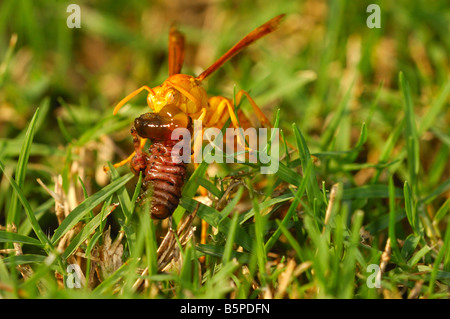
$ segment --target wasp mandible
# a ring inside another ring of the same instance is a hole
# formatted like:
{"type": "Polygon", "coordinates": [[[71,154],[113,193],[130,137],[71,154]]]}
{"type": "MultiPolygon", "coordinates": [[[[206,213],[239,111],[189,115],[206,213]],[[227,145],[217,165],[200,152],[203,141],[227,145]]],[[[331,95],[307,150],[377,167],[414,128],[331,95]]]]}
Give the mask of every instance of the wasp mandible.
{"type": "MultiPolygon", "coordinates": [[[[221,96],[208,97],[207,93],[201,85],[206,78],[218,69],[227,61],[255,41],[277,29],[284,15],[284,13],[268,21],[251,32],[243,38],[208,68],[196,77],[180,73],[183,63],[185,38],[181,32],[172,27],[169,33],[169,52],[168,56],[169,76],[161,85],[151,88],[145,85],[131,93],[119,102],[114,110],[114,115],[131,99],[143,91],[147,91],[147,103],[151,110],[135,119],[131,132],[135,151],[126,159],[114,165],[116,167],[129,163],[133,172],[137,175],[142,172],[143,179],[142,188],[145,194],[149,189],[153,193],[150,211],[152,218],[164,219],[170,216],[178,205],[186,172],[186,163],[176,163],[171,158],[172,147],[180,140],[171,140],[171,134],[175,128],[181,128],[191,130],[193,120],[201,120],[204,126],[222,128],[229,118],[235,129],[239,128],[239,122],[236,116],[233,101],[221,96]],[[152,142],[148,152],[144,151],[145,142],[148,138],[152,142]]],[[[247,92],[241,89],[236,95],[235,105],[239,105],[241,99],[245,96],[250,103],[254,112],[263,126],[271,128],[270,122],[247,92]]]]}

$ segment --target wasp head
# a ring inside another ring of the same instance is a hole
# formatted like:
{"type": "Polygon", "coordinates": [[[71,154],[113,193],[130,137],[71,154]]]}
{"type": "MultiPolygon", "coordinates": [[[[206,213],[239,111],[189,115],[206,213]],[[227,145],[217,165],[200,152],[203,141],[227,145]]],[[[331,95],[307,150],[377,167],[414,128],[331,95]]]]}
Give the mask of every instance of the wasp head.
{"type": "Polygon", "coordinates": [[[175,74],[167,79],[162,85],[152,88],[147,97],[147,102],[150,107],[155,113],[159,113],[166,105],[174,105],[187,114],[193,114],[199,112],[202,108],[206,107],[207,101],[207,96],[206,92],[195,79],[194,77],[182,74],[175,74]]]}

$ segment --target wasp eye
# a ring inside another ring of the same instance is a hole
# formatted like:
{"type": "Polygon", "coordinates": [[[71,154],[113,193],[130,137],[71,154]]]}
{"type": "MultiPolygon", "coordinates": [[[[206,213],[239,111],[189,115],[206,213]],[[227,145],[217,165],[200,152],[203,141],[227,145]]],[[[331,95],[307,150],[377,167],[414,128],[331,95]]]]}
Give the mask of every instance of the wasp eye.
{"type": "Polygon", "coordinates": [[[177,104],[179,101],[180,95],[178,91],[173,90],[169,90],[166,94],[165,98],[167,103],[170,104],[177,104]]]}
{"type": "Polygon", "coordinates": [[[154,109],[154,105],[153,101],[152,96],[151,94],[148,94],[147,99],[148,106],[153,110],[154,109]]]}

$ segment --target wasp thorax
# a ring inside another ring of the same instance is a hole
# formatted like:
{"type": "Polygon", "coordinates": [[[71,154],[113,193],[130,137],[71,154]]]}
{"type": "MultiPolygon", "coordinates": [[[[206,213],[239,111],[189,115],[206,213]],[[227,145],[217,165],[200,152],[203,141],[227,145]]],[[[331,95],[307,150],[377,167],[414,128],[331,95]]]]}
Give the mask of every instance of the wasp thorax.
{"type": "Polygon", "coordinates": [[[155,140],[169,140],[174,129],[179,128],[185,128],[190,129],[191,125],[191,120],[189,116],[173,105],[167,105],[158,113],[146,113],[135,119],[134,125],[137,132],[140,137],[155,140]]]}

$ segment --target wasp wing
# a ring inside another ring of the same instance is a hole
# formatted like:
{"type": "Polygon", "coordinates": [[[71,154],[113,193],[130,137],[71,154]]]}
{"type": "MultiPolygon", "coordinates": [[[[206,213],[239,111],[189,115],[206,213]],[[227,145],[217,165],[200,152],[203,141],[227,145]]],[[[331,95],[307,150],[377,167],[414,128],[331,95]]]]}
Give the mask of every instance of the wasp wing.
{"type": "Polygon", "coordinates": [[[285,15],[281,14],[263,24],[248,34],[236,44],[221,57],[208,68],[199,75],[195,80],[201,81],[219,68],[226,62],[242,50],[257,40],[266,35],[276,30],[281,22],[285,15]]]}
{"type": "Polygon", "coordinates": [[[183,63],[184,59],[185,39],[184,34],[178,30],[175,26],[172,26],[169,33],[169,53],[168,57],[169,69],[169,76],[180,73],[183,63]]]}

